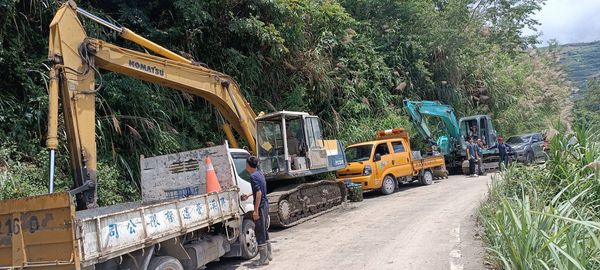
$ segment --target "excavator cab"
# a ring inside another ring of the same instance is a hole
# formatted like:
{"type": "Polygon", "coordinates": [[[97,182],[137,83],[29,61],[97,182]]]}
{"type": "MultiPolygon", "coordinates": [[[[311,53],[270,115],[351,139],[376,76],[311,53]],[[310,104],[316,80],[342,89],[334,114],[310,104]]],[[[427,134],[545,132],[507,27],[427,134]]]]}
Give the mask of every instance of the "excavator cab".
{"type": "MultiPolygon", "coordinates": [[[[459,120],[461,133],[461,136],[466,140],[470,137],[476,137],[482,140],[486,148],[492,148],[497,145],[497,141],[496,132],[493,125],[492,120],[489,116],[485,115],[476,115],[474,116],[464,117],[459,120]]],[[[466,149],[466,146],[462,147],[466,149]]]]}
{"type": "Polygon", "coordinates": [[[260,167],[267,179],[274,178],[292,178],[316,174],[335,170],[345,167],[346,163],[343,149],[337,140],[323,140],[320,118],[301,112],[281,111],[264,115],[257,118],[257,151],[260,167]]]}

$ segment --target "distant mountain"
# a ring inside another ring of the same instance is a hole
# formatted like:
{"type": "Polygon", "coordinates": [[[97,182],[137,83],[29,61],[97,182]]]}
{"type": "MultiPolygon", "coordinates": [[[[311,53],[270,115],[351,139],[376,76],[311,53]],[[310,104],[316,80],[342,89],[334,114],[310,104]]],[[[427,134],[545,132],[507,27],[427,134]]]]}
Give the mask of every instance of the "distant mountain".
{"type": "Polygon", "coordinates": [[[560,62],[564,65],[569,78],[574,84],[574,85],[580,89],[585,89],[587,81],[600,76],[600,41],[590,43],[578,43],[562,45],[560,47],[560,62]]]}

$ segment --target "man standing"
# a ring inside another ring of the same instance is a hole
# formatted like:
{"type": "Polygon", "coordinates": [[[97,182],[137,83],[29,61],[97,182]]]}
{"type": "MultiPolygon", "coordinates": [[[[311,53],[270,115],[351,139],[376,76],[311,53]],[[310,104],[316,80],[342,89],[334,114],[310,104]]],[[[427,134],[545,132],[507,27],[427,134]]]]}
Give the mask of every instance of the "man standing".
{"type": "Polygon", "coordinates": [[[467,158],[469,162],[469,173],[471,177],[477,177],[477,174],[475,174],[475,163],[478,158],[476,147],[473,142],[473,138],[471,137],[470,136],[467,145],[466,154],[467,152],[467,158]]]}
{"type": "Polygon", "coordinates": [[[476,150],[478,157],[478,168],[477,170],[479,175],[485,175],[485,168],[483,168],[483,150],[485,149],[484,146],[483,142],[479,137],[477,140],[476,146],[476,150]]]}
{"type": "MultiPolygon", "coordinates": [[[[255,228],[260,258],[253,263],[254,266],[268,265],[272,258],[272,250],[267,229],[267,225],[269,216],[268,211],[268,201],[266,195],[266,181],[262,172],[257,169],[258,165],[258,159],[254,156],[249,156],[246,161],[246,169],[251,175],[251,179],[252,195],[254,199],[254,210],[252,216],[255,224],[255,228]]],[[[242,200],[247,199],[251,194],[242,194],[242,200]]]]}
{"type": "Polygon", "coordinates": [[[498,137],[498,150],[500,158],[499,165],[499,167],[501,170],[508,167],[508,154],[510,150],[510,146],[509,146],[503,142],[503,138],[502,137],[498,137]]]}

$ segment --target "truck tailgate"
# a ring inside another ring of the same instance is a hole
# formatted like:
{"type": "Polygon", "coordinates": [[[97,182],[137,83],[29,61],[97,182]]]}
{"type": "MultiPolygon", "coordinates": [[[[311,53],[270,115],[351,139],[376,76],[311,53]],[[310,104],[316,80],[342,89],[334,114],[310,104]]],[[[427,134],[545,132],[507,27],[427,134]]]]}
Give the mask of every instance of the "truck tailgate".
{"type": "Polygon", "coordinates": [[[419,171],[423,169],[431,168],[442,167],[445,169],[445,160],[443,156],[439,155],[437,156],[429,156],[421,159],[415,160],[413,160],[413,167],[415,171],[419,171]]]}
{"type": "Polygon", "coordinates": [[[49,269],[74,269],[78,261],[74,237],[74,217],[75,209],[69,193],[55,193],[55,194],[0,201],[0,269],[26,268],[49,269]]]}
{"type": "Polygon", "coordinates": [[[0,201],[0,269],[78,269],[82,266],[88,266],[196,230],[204,228],[216,223],[232,220],[239,221],[238,209],[239,205],[238,191],[236,187],[217,193],[204,194],[181,199],[146,205],[139,203],[129,203],[75,212],[74,202],[68,193],[58,193],[12,200],[0,201]]]}

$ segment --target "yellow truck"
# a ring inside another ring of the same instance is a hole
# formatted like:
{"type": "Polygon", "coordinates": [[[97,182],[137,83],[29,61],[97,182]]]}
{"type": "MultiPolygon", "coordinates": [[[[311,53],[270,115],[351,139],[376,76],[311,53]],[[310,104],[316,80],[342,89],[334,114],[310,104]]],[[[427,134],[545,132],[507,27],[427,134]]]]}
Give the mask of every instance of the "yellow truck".
{"type": "Polygon", "coordinates": [[[418,181],[424,185],[429,185],[433,183],[434,173],[439,174],[447,174],[443,155],[437,154],[425,157],[421,156],[420,151],[411,151],[410,141],[408,133],[405,129],[399,128],[377,131],[375,140],[351,145],[346,148],[345,152],[347,160],[347,167],[336,171],[336,177],[337,181],[351,182],[362,185],[363,191],[374,190],[379,190],[386,195],[394,192],[398,184],[418,181]]]}

